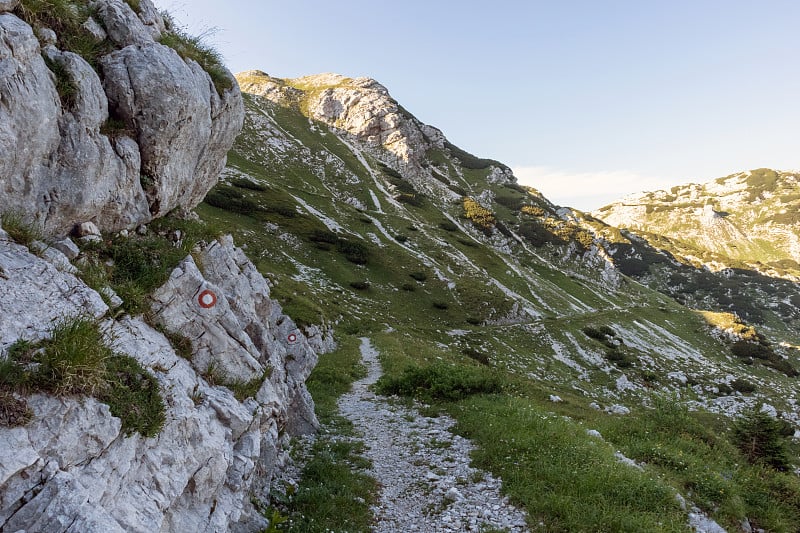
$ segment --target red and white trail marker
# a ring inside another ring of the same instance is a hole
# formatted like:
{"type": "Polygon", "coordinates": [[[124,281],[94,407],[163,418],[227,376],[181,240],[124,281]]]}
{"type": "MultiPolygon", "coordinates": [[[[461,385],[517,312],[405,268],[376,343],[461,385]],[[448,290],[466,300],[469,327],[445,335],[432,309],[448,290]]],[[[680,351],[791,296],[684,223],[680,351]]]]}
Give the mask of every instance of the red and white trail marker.
{"type": "Polygon", "coordinates": [[[200,306],[205,309],[211,308],[215,306],[217,302],[217,298],[214,292],[210,290],[206,289],[201,292],[198,296],[198,302],[200,306]]]}

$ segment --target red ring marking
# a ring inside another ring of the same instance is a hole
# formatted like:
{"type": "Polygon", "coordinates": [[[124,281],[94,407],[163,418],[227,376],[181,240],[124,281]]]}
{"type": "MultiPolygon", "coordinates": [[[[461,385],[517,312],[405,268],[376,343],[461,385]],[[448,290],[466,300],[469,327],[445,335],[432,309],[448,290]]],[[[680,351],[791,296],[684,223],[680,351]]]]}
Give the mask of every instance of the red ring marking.
{"type": "Polygon", "coordinates": [[[288,336],[288,341],[291,343],[293,343],[297,341],[297,337],[296,334],[293,333],[288,336]]]}
{"type": "Polygon", "coordinates": [[[217,302],[217,298],[214,292],[210,290],[206,289],[201,292],[198,297],[198,302],[201,307],[207,309],[215,306],[217,302]]]}

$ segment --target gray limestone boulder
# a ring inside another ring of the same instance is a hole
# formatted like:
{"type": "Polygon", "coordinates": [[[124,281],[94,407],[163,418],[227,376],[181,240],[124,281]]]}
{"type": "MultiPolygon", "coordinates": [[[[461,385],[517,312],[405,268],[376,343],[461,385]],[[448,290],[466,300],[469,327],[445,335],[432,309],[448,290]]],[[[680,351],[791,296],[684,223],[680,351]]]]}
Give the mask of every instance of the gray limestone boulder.
{"type": "Polygon", "coordinates": [[[94,16],[83,25],[94,35],[111,43],[113,51],[98,60],[103,77],[82,57],[49,44],[42,45],[28,24],[0,8],[0,154],[0,205],[13,207],[52,235],[66,235],[76,224],[91,220],[103,231],[131,229],[175,208],[193,208],[217,180],[227,152],[243,123],[242,98],[236,85],[219,95],[208,74],[194,61],[185,61],[173,50],[156,42],[165,30],[163,20],[149,0],[141,0],[138,15],[122,0],[93,0],[94,16]],[[67,85],[72,91],[60,95],[56,87],[67,85]]]}

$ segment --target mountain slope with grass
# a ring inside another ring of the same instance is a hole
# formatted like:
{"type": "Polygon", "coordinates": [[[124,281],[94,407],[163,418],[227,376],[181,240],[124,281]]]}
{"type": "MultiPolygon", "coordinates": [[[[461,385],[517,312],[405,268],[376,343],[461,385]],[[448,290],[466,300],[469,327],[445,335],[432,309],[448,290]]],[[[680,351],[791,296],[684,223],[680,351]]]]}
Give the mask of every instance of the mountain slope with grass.
{"type": "Polygon", "coordinates": [[[797,332],[800,325],[800,291],[797,286],[800,273],[796,259],[800,225],[794,220],[800,188],[796,174],[759,169],[721,178],[703,185],[689,185],[665,191],[635,195],[600,209],[591,216],[581,215],[583,226],[604,238],[609,256],[622,272],[694,309],[733,313],[741,320],[757,327],[770,339],[784,358],[789,355],[784,349],[800,344],[797,332]]]}
{"type": "MultiPolygon", "coordinates": [[[[320,371],[309,378],[312,393],[325,395],[326,382],[341,388],[342,375],[331,374],[330,365],[358,366],[357,338],[368,338],[380,353],[386,377],[379,390],[418,398],[454,416],[457,430],[475,439],[477,463],[503,478],[506,493],[529,514],[529,527],[555,531],[640,530],[686,530],[692,505],[734,531],[745,521],[755,527],[790,530],[800,525],[796,475],[747,454],[735,419],[757,420],[761,408],[794,428],[799,420],[795,396],[798,354],[791,346],[778,344],[765,327],[748,324],[716,307],[692,309],[634,279],[611,253],[625,240],[636,261],[644,251],[680,263],[646,242],[581,213],[554,205],[534,189],[518,185],[508,166],[474,156],[452,145],[439,130],[418,121],[376,81],[328,74],[283,80],[254,70],[236,76],[244,91],[246,118],[221,180],[196,210],[209,229],[230,228],[253,262],[274,284],[273,293],[298,323],[332,323],[343,349],[320,360],[320,371]],[[474,379],[502,382],[502,392],[470,387],[474,379]],[[621,462],[613,450],[637,463],[637,468],[621,462]],[[596,450],[595,432],[610,446],[596,450]]],[[[308,504],[301,511],[281,503],[279,510],[307,523],[308,504]]],[[[781,431],[769,437],[789,451],[796,448],[781,431]]],[[[349,431],[333,410],[325,416],[337,431],[349,431]]]]}

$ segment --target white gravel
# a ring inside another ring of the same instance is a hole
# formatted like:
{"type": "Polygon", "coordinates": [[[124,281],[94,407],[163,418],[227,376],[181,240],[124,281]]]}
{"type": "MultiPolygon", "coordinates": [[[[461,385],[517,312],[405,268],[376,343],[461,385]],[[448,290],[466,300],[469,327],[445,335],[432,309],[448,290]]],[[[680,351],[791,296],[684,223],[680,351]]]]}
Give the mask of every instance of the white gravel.
{"type": "Polygon", "coordinates": [[[369,390],[369,386],[377,381],[382,372],[377,351],[367,338],[361,338],[361,354],[368,371],[367,377],[354,383],[352,391],[340,397],[339,406],[341,414],[352,422],[366,445],[365,455],[373,464],[370,472],[382,488],[379,502],[373,509],[375,519],[374,532],[391,533],[404,531],[445,532],[477,532],[490,527],[516,533],[528,531],[524,513],[510,505],[500,493],[501,480],[470,466],[470,453],[474,446],[468,440],[449,432],[455,421],[445,415],[434,418],[421,415],[418,410],[393,403],[369,390]]]}

